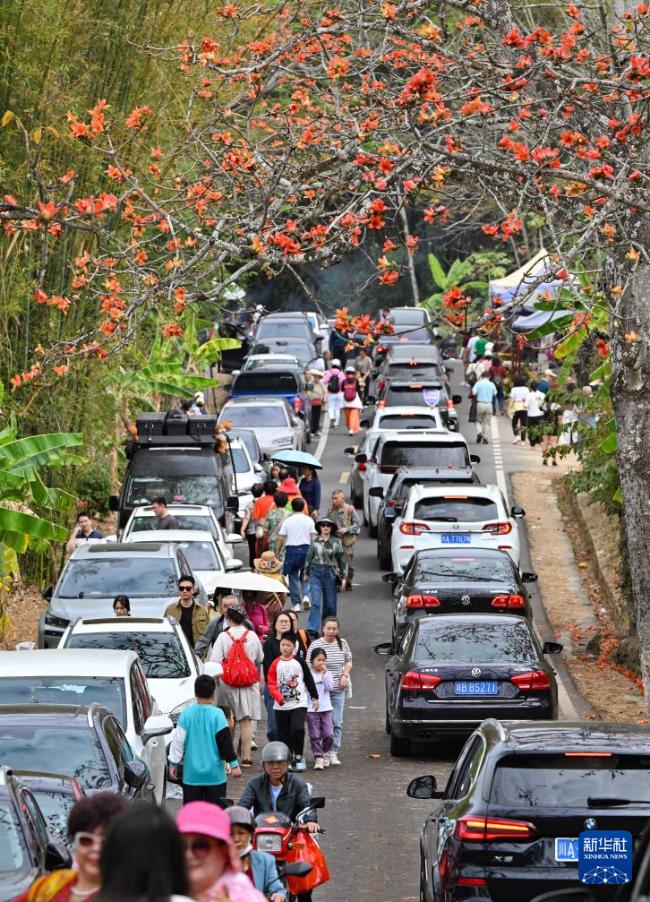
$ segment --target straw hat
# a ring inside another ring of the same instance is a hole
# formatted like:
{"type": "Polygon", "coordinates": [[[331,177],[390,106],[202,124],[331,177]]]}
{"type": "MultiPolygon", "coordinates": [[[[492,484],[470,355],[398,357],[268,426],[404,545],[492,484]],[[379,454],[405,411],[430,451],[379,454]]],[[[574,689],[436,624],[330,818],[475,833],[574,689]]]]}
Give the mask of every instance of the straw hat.
{"type": "Polygon", "coordinates": [[[276,556],[274,552],[269,550],[262,553],[259,558],[254,559],[254,569],[258,572],[262,574],[276,573],[283,569],[283,562],[276,556]]]}

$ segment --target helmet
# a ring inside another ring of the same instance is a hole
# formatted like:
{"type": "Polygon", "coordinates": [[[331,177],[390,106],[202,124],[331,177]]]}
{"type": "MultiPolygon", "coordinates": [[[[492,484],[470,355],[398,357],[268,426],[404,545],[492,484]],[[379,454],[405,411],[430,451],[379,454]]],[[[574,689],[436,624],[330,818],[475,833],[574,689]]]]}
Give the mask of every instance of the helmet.
{"type": "Polygon", "coordinates": [[[291,755],[289,748],[285,743],[278,741],[267,742],[262,751],[261,763],[289,762],[291,755]]]}
{"type": "Polygon", "coordinates": [[[336,358],[332,360],[331,365],[334,367],[341,367],[341,363],[340,359],[336,358]]]}
{"type": "Polygon", "coordinates": [[[242,806],[235,805],[226,809],[226,813],[230,820],[231,826],[242,826],[253,831],[254,827],[254,823],[253,816],[250,811],[242,806]]]}

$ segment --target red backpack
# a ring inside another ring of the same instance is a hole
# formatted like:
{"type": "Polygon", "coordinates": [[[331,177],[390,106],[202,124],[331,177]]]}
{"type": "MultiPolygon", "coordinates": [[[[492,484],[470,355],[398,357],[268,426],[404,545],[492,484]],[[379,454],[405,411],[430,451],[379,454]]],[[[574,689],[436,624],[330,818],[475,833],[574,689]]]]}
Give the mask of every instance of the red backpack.
{"type": "Polygon", "coordinates": [[[225,684],[233,688],[243,688],[252,686],[259,681],[258,669],[248,656],[245,647],[248,631],[247,629],[239,639],[233,637],[228,629],[227,632],[231,645],[227,655],[222,664],[223,670],[221,678],[225,684]]]}
{"type": "Polygon", "coordinates": [[[343,384],[343,393],[344,401],[349,402],[353,401],[356,397],[357,393],[357,386],[356,377],[347,377],[343,384]]]}

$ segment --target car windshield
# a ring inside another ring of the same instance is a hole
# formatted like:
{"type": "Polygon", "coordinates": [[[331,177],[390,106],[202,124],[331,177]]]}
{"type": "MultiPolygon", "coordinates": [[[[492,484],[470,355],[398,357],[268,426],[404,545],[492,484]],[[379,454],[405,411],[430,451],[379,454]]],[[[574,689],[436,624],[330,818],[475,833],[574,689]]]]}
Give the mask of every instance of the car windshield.
{"type": "Polygon", "coordinates": [[[297,358],[302,365],[306,365],[318,356],[312,345],[306,342],[292,342],[291,340],[271,339],[267,339],[266,343],[254,346],[253,353],[260,354],[284,353],[289,354],[297,358]]]}
{"type": "Polygon", "coordinates": [[[439,663],[459,662],[464,663],[489,664],[527,663],[536,661],[538,657],[526,624],[497,622],[492,624],[471,622],[462,625],[457,622],[446,624],[432,624],[420,625],[413,654],[413,660],[422,663],[434,662],[439,663]]]}
{"type": "MultiPolygon", "coordinates": [[[[633,801],[644,796],[639,787],[650,785],[650,756],[622,754],[606,754],[606,742],[602,756],[580,756],[579,751],[562,754],[541,754],[509,756],[500,760],[494,774],[491,790],[491,802],[521,808],[559,808],[566,807],[586,809],[588,797],[625,798],[633,801]]],[[[648,808],[645,794],[646,803],[638,802],[644,809],[648,808]]],[[[622,809],[611,809],[629,811],[630,805],[622,809]]]]}
{"type": "Polygon", "coordinates": [[[103,598],[113,598],[118,594],[125,594],[131,598],[174,597],[177,593],[177,575],[170,559],[132,556],[121,558],[114,554],[110,559],[106,558],[72,560],[68,562],[56,591],[56,596],[64,599],[103,598]]]}
{"type": "Polygon", "coordinates": [[[36,799],[46,822],[49,835],[55,837],[60,841],[67,843],[67,824],[68,816],[75,802],[74,796],[68,792],[59,792],[52,790],[39,789],[29,786],[30,790],[36,799]]]}
{"type": "Polygon", "coordinates": [[[389,316],[390,321],[397,325],[416,325],[423,324],[426,320],[426,314],[422,309],[414,308],[412,309],[395,309],[390,311],[389,316]]]}
{"type": "Polygon", "coordinates": [[[11,874],[17,876],[16,872],[26,871],[29,867],[29,861],[26,855],[23,835],[16,818],[16,814],[8,797],[4,796],[0,801],[0,875],[7,875],[11,874]]]}
{"type": "Polygon", "coordinates": [[[443,580],[447,582],[458,582],[473,581],[502,583],[511,581],[513,577],[513,568],[508,559],[502,559],[491,556],[484,558],[475,558],[459,556],[439,557],[429,557],[420,554],[412,574],[412,582],[428,580],[443,580]]]}
{"type": "Polygon", "coordinates": [[[264,341],[265,339],[282,338],[311,338],[311,332],[308,324],[295,319],[287,319],[283,320],[277,320],[270,322],[262,322],[257,330],[256,337],[256,341],[264,341]]]}
{"type": "Polygon", "coordinates": [[[380,463],[381,467],[422,466],[445,468],[466,468],[470,463],[466,445],[457,443],[431,443],[423,441],[422,443],[399,444],[395,442],[388,442],[383,446],[380,463]]]}
{"type": "Polygon", "coordinates": [[[498,520],[499,516],[498,508],[495,502],[489,498],[476,497],[448,496],[444,497],[423,498],[415,504],[414,513],[414,518],[420,520],[447,522],[479,523],[485,521],[498,520]]]}
{"type": "Polygon", "coordinates": [[[167,498],[170,502],[207,505],[215,505],[219,499],[219,484],[215,475],[156,475],[138,476],[130,477],[126,503],[128,507],[140,506],[152,503],[155,498],[161,496],[167,498]]]}
{"type": "MultiPolygon", "coordinates": [[[[186,514],[173,510],[169,512],[177,521],[180,529],[187,529],[207,531],[218,538],[218,531],[214,521],[209,515],[191,514],[186,514]]],[[[138,516],[133,518],[129,530],[129,534],[133,533],[158,529],[159,523],[158,519],[154,516],[138,516]]]]}
{"type": "Polygon", "coordinates": [[[422,407],[431,407],[439,406],[441,400],[446,400],[439,388],[432,387],[428,388],[421,383],[417,383],[412,385],[389,386],[383,398],[386,407],[404,405],[422,407]]]}
{"type": "Polygon", "coordinates": [[[66,644],[67,648],[103,650],[107,649],[135,651],[139,655],[147,678],[178,679],[188,677],[190,673],[188,661],[176,633],[146,632],[142,631],[126,632],[119,632],[87,633],[73,633],[66,644]]]}
{"type": "Polygon", "coordinates": [[[40,723],[6,723],[4,718],[0,718],[0,760],[6,765],[15,769],[41,772],[76,777],[81,786],[88,791],[111,788],[111,776],[106,759],[94,730],[87,726],[81,727],[68,724],[57,726],[40,723]]]}
{"type": "Polygon", "coordinates": [[[271,392],[278,394],[295,395],[299,390],[297,379],[294,374],[274,371],[252,371],[239,374],[232,387],[232,392],[244,392],[252,394],[260,392],[271,392]]]}
{"type": "MultiPolygon", "coordinates": [[[[3,704],[13,705],[36,704],[59,705],[78,705],[85,706],[95,703],[100,704],[112,711],[124,728],[126,724],[126,711],[124,679],[120,677],[70,676],[21,676],[0,678],[0,696],[3,704]]],[[[23,770],[46,770],[51,773],[51,768],[34,768],[22,765],[23,770]]],[[[59,771],[64,774],[68,772],[59,771]]]]}
{"type": "Polygon", "coordinates": [[[252,462],[259,462],[260,454],[260,449],[254,434],[244,431],[236,433],[231,436],[238,438],[245,446],[252,462]]]}
{"type": "Polygon", "coordinates": [[[235,448],[231,447],[231,453],[234,464],[235,472],[238,473],[246,473],[250,472],[251,468],[246,452],[240,448],[235,448]]]}
{"type": "Polygon", "coordinates": [[[286,412],[280,405],[261,404],[253,406],[243,405],[225,406],[219,421],[230,421],[233,426],[244,427],[288,427],[289,423],[286,412]]]}
{"type": "Polygon", "coordinates": [[[428,415],[424,413],[421,415],[387,415],[381,418],[379,422],[379,427],[381,430],[424,429],[437,428],[437,418],[433,415],[428,415]]]}
{"type": "Polygon", "coordinates": [[[193,571],[222,571],[223,569],[212,542],[204,541],[191,541],[179,543],[193,571]]]}

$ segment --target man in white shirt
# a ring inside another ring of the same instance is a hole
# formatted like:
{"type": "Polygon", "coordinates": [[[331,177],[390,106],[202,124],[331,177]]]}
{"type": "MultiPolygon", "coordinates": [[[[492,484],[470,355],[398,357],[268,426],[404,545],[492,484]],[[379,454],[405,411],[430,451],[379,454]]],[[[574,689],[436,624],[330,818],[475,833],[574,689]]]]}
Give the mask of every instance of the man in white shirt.
{"type": "Polygon", "coordinates": [[[285,519],[280,528],[278,535],[278,553],[285,549],[284,574],[288,577],[290,596],[295,610],[301,610],[301,602],[303,598],[303,572],[309,546],[316,533],[314,520],[304,513],[305,503],[304,498],[294,498],[291,504],[293,513],[285,519]]]}

